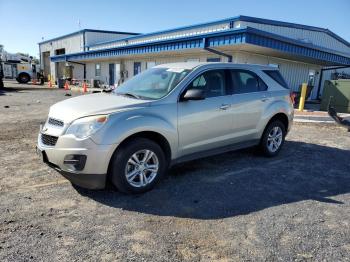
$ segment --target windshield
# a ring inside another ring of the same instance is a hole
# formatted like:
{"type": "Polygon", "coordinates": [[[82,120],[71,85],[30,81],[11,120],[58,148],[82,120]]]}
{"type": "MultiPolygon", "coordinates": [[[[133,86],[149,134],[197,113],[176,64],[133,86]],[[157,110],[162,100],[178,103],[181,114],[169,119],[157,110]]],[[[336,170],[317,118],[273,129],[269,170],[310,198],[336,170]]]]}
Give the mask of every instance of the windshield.
{"type": "Polygon", "coordinates": [[[114,93],[118,94],[131,96],[136,98],[147,99],[159,99],[167,95],[170,91],[174,89],[177,85],[190,71],[190,70],[170,68],[151,68],[127,81],[114,90],[114,93]]]}

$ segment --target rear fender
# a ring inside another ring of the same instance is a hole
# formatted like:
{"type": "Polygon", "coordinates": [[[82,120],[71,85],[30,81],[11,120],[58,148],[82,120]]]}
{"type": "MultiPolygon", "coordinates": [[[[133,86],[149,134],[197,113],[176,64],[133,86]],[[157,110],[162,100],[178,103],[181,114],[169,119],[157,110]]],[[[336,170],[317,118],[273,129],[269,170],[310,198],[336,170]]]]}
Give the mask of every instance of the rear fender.
{"type": "Polygon", "coordinates": [[[282,100],[278,100],[271,103],[266,109],[263,113],[259,123],[258,126],[259,130],[258,135],[259,139],[261,137],[264,131],[266,126],[271,119],[276,115],[279,113],[281,113],[285,114],[288,118],[288,122],[289,122],[288,126],[288,130],[290,129],[294,114],[294,110],[289,101],[282,100]]]}

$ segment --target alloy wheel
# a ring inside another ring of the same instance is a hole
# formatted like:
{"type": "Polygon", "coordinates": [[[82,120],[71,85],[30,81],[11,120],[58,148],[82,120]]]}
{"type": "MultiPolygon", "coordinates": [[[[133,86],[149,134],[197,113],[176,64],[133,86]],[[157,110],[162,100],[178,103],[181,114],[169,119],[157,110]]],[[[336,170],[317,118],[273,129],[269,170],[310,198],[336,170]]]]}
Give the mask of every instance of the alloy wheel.
{"type": "Polygon", "coordinates": [[[278,126],[274,126],[271,130],[268,136],[267,143],[268,150],[273,153],[277,151],[281,145],[283,140],[283,133],[282,129],[278,126]]]}
{"type": "Polygon", "coordinates": [[[154,152],[150,150],[145,149],[136,152],[131,156],[127,162],[125,170],[125,175],[128,182],[131,186],[136,187],[145,187],[153,181],[157,175],[159,167],[159,161],[157,156],[154,152]]]}

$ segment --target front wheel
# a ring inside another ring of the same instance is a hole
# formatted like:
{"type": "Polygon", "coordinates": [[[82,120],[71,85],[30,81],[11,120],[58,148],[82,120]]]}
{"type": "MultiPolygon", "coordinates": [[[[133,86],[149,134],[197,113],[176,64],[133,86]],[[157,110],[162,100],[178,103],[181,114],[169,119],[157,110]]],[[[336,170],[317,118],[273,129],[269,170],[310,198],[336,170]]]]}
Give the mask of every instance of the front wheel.
{"type": "Polygon", "coordinates": [[[116,186],[119,191],[126,193],[142,193],[148,191],[153,188],[164,174],[167,168],[166,159],[163,151],[159,145],[151,140],[143,138],[137,138],[125,144],[120,148],[117,151],[114,155],[111,168],[111,177],[112,183],[116,186]]]}
{"type": "Polygon", "coordinates": [[[272,121],[266,128],[261,139],[260,143],[260,147],[262,151],[265,156],[272,157],[277,155],[281,149],[284,143],[286,133],[286,129],[284,125],[281,121],[275,120],[277,121],[272,121]]]}

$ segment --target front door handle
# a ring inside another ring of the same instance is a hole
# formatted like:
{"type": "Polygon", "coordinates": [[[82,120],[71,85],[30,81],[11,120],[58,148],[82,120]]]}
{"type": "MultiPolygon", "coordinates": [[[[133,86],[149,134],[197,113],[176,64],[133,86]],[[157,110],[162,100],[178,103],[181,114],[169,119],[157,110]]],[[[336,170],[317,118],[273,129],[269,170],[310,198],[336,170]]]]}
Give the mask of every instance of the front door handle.
{"type": "Polygon", "coordinates": [[[268,97],[264,95],[264,96],[261,97],[261,101],[264,102],[268,101],[270,99],[268,97]]]}
{"type": "Polygon", "coordinates": [[[228,104],[222,104],[220,107],[221,110],[226,110],[231,106],[228,104]]]}

